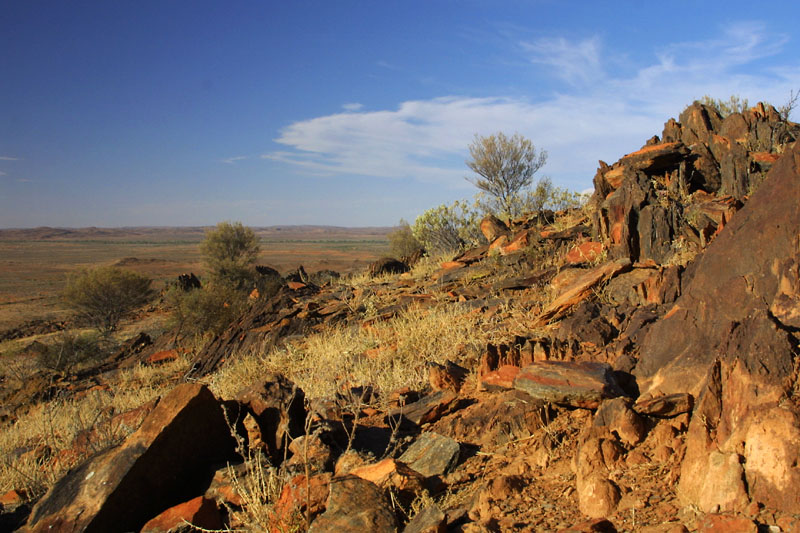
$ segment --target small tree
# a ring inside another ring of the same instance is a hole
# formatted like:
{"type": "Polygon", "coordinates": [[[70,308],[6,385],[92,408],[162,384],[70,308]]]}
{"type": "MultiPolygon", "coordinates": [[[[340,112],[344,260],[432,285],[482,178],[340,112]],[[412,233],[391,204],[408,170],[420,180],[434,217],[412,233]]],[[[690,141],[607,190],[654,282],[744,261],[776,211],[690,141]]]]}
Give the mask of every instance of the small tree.
{"type": "Polygon", "coordinates": [[[200,247],[208,267],[210,276],[213,281],[227,284],[237,289],[243,289],[250,288],[254,279],[254,266],[260,249],[257,237],[251,228],[243,226],[241,222],[221,222],[213,229],[206,232],[205,238],[200,247]]]}
{"type": "Polygon", "coordinates": [[[112,332],[121,320],[132,311],[148,302],[154,295],[150,287],[152,280],[135,272],[110,266],[81,271],[68,277],[66,286],[62,295],[66,304],[75,310],[92,325],[105,334],[112,332]]]}
{"type": "Polygon", "coordinates": [[[494,198],[498,205],[500,215],[510,218],[519,215],[521,208],[519,198],[520,191],[529,188],[537,171],[547,162],[547,151],[538,151],[531,141],[516,133],[510,139],[500,132],[485,137],[476,135],[474,141],[469,147],[471,158],[465,162],[480,177],[470,181],[477,187],[494,198]]]}
{"type": "Polygon", "coordinates": [[[415,237],[410,226],[407,221],[401,219],[397,229],[391,232],[387,235],[390,245],[390,253],[396,258],[407,258],[412,256],[423,248],[421,244],[415,237]]]}

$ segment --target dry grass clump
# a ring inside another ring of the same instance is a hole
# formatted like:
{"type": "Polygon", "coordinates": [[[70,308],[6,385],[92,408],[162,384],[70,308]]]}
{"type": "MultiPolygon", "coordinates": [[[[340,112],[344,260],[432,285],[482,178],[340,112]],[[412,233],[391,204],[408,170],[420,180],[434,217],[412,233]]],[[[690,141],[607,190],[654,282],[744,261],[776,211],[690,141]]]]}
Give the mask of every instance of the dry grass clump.
{"type": "Polygon", "coordinates": [[[383,399],[392,391],[405,386],[419,389],[426,384],[428,377],[427,362],[459,361],[483,348],[486,338],[479,315],[452,306],[411,307],[393,319],[368,325],[333,328],[307,337],[301,341],[266,353],[241,354],[208,379],[213,392],[224,398],[231,398],[243,387],[268,371],[281,372],[300,386],[309,398],[329,398],[349,387],[370,385],[383,399]]]}
{"type": "Polygon", "coordinates": [[[0,433],[0,493],[13,489],[24,489],[29,496],[34,497],[42,494],[70,468],[88,456],[119,443],[137,428],[111,423],[112,416],[141,406],[167,392],[175,384],[175,377],[183,375],[190,365],[189,358],[183,357],[172,362],[156,367],[139,366],[120,372],[112,390],[93,390],[80,395],[60,396],[34,406],[12,423],[5,426],[0,433]],[[73,442],[80,433],[93,429],[98,429],[86,449],[72,449],[73,442]]]}

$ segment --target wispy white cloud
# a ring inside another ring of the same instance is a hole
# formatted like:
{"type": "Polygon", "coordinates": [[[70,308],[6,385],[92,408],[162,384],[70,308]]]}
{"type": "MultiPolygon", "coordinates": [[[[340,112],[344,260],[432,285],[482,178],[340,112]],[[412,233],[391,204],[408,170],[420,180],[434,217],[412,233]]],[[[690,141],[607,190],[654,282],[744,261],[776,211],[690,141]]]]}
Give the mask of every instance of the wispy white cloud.
{"type": "Polygon", "coordinates": [[[363,108],[363,104],[359,103],[347,103],[342,105],[342,107],[345,111],[354,112],[361,110],[363,108]]]}
{"type": "Polygon", "coordinates": [[[652,51],[651,62],[628,66],[624,75],[617,68],[624,58],[608,50],[598,36],[575,40],[552,38],[521,44],[531,62],[554,68],[562,90],[537,103],[522,98],[453,96],[401,102],[395,109],[339,113],[296,122],[283,129],[275,141],[287,147],[261,155],[266,159],[286,163],[304,172],[321,175],[355,175],[437,182],[455,186],[468,186],[463,177],[469,173],[464,163],[472,136],[500,131],[521,133],[551,153],[545,171],[557,184],[582,189],[590,183],[599,158],[611,162],[640,146],[653,134],[660,134],[664,122],[694,100],[706,94],[723,98],[736,93],[754,102],[760,99],[781,103],[792,88],[800,87],[800,61],[761,69],[760,61],[783,51],[788,37],[771,33],[762,23],[744,23],[727,26],[719,35],[702,41],[674,43],[652,51]]]}
{"type": "Polygon", "coordinates": [[[8,156],[0,156],[0,160],[9,161],[18,161],[19,159],[19,158],[8,156]]]}
{"type": "Polygon", "coordinates": [[[221,162],[228,164],[233,164],[237,162],[238,161],[248,159],[248,156],[236,156],[232,157],[221,160],[221,162]]]}
{"type": "Polygon", "coordinates": [[[34,180],[27,178],[19,178],[15,180],[15,181],[19,183],[30,183],[34,181],[34,180]]]}
{"type": "Polygon", "coordinates": [[[532,63],[545,65],[551,68],[555,75],[573,85],[582,85],[594,82],[603,77],[604,73],[601,58],[602,47],[600,39],[595,36],[575,42],[569,41],[563,37],[555,38],[542,38],[532,42],[520,42],[521,48],[527,52],[532,63]]]}

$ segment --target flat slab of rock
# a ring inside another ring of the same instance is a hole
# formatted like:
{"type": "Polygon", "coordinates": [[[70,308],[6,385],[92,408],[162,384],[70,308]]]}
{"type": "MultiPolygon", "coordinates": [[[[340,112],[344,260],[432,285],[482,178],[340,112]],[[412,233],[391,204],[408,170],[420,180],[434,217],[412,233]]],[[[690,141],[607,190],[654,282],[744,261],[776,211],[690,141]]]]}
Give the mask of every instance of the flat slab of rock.
{"type": "Polygon", "coordinates": [[[693,404],[693,397],[687,393],[677,393],[670,395],[660,396],[653,398],[638,400],[633,407],[634,411],[646,415],[664,418],[671,418],[691,411],[693,404]]]}
{"type": "Polygon", "coordinates": [[[588,408],[596,408],[603,399],[617,397],[623,394],[613,375],[611,366],[605,363],[591,362],[539,361],[522,368],[514,380],[514,387],[537,399],[568,406],[588,408]]]}
{"type": "Polygon", "coordinates": [[[520,367],[512,365],[504,365],[495,370],[487,373],[481,376],[480,381],[481,389],[489,391],[508,390],[514,388],[514,381],[520,371],[520,367]]]}
{"type": "Polygon", "coordinates": [[[337,532],[346,533],[361,533],[372,532],[377,533],[390,532],[394,533],[397,528],[396,518],[383,493],[375,484],[355,476],[348,476],[334,479],[330,482],[330,492],[326,506],[326,511],[314,521],[309,529],[309,533],[337,532]]]}
{"type": "Polygon", "coordinates": [[[631,269],[631,261],[627,258],[621,258],[585,272],[576,277],[569,286],[565,288],[557,298],[545,308],[536,320],[534,325],[543,325],[551,321],[562,317],[571,307],[584,300],[590,293],[592,288],[622,272],[631,269]]]}
{"type": "Polygon", "coordinates": [[[450,472],[457,464],[460,452],[460,444],[451,438],[432,432],[425,432],[397,459],[425,477],[440,476],[450,472]]]}
{"type": "Polygon", "coordinates": [[[456,393],[446,390],[442,390],[424,397],[416,402],[405,405],[390,412],[389,417],[393,420],[401,422],[410,422],[415,425],[419,426],[426,423],[434,422],[446,414],[453,411],[458,407],[459,397],[456,393]]]}

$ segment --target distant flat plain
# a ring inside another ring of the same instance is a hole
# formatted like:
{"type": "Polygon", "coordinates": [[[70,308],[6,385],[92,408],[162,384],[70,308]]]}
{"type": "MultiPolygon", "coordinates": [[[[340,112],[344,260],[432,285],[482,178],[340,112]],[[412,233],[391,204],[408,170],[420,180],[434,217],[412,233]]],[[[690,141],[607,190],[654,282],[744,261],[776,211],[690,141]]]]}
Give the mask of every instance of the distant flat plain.
{"type": "MultiPolygon", "coordinates": [[[[116,265],[136,271],[154,278],[154,286],[157,290],[180,273],[193,272],[202,278],[205,271],[199,247],[207,227],[136,227],[132,228],[96,228],[64,229],[60,228],[0,229],[0,331],[16,326],[33,319],[63,319],[68,315],[59,298],[68,274],[80,269],[103,265],[116,265]]],[[[325,226],[273,226],[254,229],[260,240],[261,248],[258,264],[268,265],[284,273],[302,266],[309,272],[327,269],[345,273],[361,270],[370,262],[388,253],[387,235],[393,228],[349,228],[325,226]]]]}

